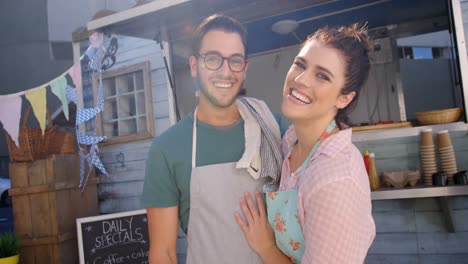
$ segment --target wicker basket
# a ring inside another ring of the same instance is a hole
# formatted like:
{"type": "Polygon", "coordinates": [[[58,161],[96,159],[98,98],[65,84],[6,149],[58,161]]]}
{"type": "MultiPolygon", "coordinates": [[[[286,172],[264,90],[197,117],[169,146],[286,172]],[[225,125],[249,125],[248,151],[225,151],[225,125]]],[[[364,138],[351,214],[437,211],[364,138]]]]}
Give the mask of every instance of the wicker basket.
{"type": "Polygon", "coordinates": [[[53,139],[50,140],[49,145],[49,152],[52,154],[69,154],[76,153],[77,145],[76,134],[69,132],[56,129],[53,133],[54,134],[53,139]]]}
{"type": "Polygon", "coordinates": [[[415,115],[418,122],[422,125],[441,124],[450,123],[458,121],[461,117],[462,113],[462,108],[453,108],[449,109],[437,110],[432,111],[422,112],[416,112],[415,115]]]}
{"type": "Polygon", "coordinates": [[[49,153],[49,143],[50,139],[53,135],[54,130],[55,130],[52,126],[52,122],[51,118],[50,113],[47,112],[47,126],[43,135],[41,128],[27,127],[27,122],[32,109],[30,106],[26,111],[23,120],[22,124],[20,128],[18,137],[19,147],[15,144],[15,142],[8,133],[5,133],[10,157],[10,161],[31,161],[46,158],[49,153]]]}

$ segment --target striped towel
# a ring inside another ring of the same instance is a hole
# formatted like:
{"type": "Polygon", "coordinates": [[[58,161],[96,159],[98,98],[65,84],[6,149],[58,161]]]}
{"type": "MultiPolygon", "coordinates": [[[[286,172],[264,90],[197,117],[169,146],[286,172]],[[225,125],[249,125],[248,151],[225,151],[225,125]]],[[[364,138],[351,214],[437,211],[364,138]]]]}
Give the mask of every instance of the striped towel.
{"type": "MultiPolygon", "coordinates": [[[[280,178],[282,162],[283,160],[280,146],[281,142],[281,134],[276,120],[264,102],[253,98],[247,98],[243,97],[238,99],[238,105],[247,110],[248,114],[256,121],[260,127],[261,140],[259,153],[260,155],[260,168],[257,174],[258,178],[263,178],[268,177],[272,180],[268,183],[273,184],[277,184],[280,178]]],[[[246,146],[246,151],[250,146],[246,146]]]]}

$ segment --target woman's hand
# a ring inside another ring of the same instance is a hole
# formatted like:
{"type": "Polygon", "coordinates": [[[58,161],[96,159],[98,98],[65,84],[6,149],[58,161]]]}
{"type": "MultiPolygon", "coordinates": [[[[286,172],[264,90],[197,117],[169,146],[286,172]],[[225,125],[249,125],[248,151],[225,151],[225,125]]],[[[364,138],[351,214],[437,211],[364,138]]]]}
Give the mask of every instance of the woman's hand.
{"type": "Polygon", "coordinates": [[[259,255],[263,258],[268,251],[277,249],[273,230],[268,220],[264,201],[263,201],[261,193],[257,190],[255,194],[257,202],[258,210],[249,192],[244,194],[244,198],[240,199],[240,205],[246,219],[246,223],[241,217],[240,213],[236,211],[235,217],[243,232],[251,248],[259,255]]]}

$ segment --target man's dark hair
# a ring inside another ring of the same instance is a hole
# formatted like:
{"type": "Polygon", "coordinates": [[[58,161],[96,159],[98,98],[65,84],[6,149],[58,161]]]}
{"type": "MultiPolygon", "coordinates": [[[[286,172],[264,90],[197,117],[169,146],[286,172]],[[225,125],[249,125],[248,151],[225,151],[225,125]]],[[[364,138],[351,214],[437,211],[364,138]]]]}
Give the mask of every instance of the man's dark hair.
{"type": "Polygon", "coordinates": [[[202,22],[200,24],[194,32],[192,38],[192,55],[198,56],[200,50],[201,42],[203,38],[209,31],[214,30],[219,30],[228,33],[237,33],[240,35],[242,42],[244,46],[245,57],[247,57],[247,40],[246,42],[247,34],[245,28],[237,21],[227,16],[219,14],[215,14],[208,17],[202,22]]]}

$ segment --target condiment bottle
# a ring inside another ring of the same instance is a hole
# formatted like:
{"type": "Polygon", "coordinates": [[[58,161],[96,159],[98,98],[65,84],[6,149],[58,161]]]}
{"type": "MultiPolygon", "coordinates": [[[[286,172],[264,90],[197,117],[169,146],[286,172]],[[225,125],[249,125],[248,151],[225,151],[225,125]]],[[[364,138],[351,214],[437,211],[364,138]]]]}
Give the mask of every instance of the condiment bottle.
{"type": "Polygon", "coordinates": [[[380,181],[376,165],[375,160],[375,154],[373,153],[369,153],[369,171],[368,175],[370,184],[370,187],[372,191],[379,189],[380,185],[380,181]]]}
{"type": "Polygon", "coordinates": [[[369,152],[366,148],[363,158],[364,162],[367,173],[369,176],[369,152]]]}

